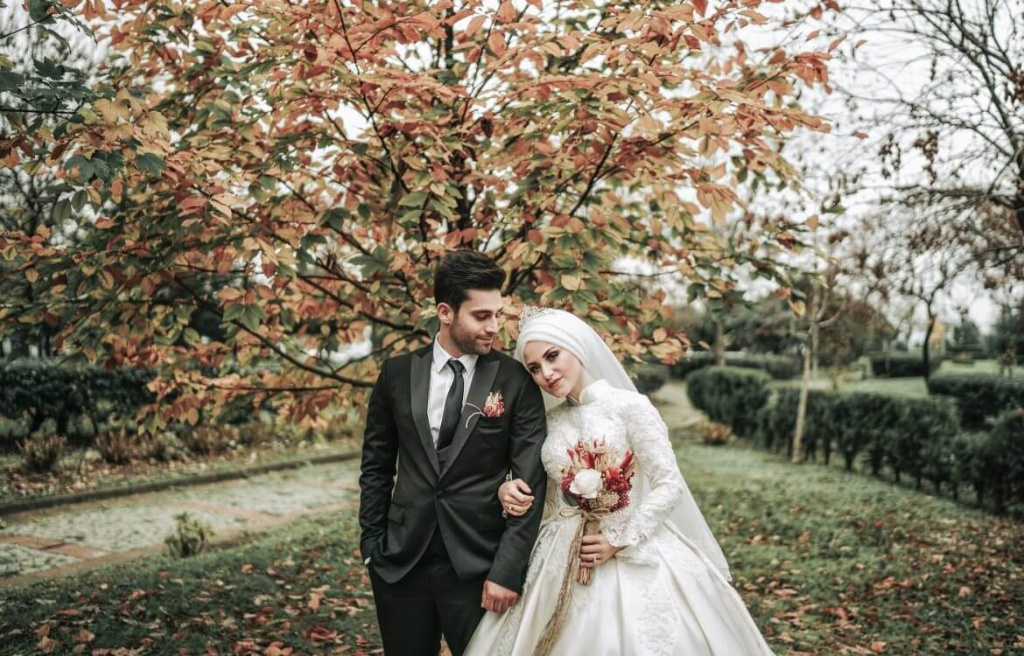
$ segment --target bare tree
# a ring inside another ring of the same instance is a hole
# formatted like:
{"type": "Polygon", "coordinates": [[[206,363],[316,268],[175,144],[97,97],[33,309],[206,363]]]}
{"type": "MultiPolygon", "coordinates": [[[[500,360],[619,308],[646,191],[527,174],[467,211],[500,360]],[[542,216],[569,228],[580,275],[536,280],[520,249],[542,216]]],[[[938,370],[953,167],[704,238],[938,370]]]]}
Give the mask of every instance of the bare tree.
{"type": "Polygon", "coordinates": [[[975,258],[979,271],[1002,270],[1006,264],[1024,258],[1024,0],[867,0],[867,4],[848,9],[857,22],[852,31],[869,43],[863,56],[868,77],[843,89],[859,106],[873,110],[874,133],[882,137],[879,147],[883,185],[892,191],[881,198],[888,207],[911,208],[925,222],[955,225],[958,240],[975,258]]]}

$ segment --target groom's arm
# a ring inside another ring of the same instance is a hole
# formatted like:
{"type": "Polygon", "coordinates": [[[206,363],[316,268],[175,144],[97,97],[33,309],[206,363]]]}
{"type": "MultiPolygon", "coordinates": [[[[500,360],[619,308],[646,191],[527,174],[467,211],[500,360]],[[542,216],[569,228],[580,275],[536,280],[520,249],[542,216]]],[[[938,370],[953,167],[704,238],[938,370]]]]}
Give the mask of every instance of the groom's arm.
{"type": "Polygon", "coordinates": [[[541,450],[546,434],[546,422],[544,405],[540,390],[531,379],[525,378],[524,386],[512,411],[510,434],[511,467],[514,476],[524,480],[539,503],[534,503],[529,511],[520,517],[509,516],[487,580],[517,593],[521,592],[530,555],[538,533],[543,511],[547,476],[541,462],[541,450]]]}
{"type": "Polygon", "coordinates": [[[364,560],[370,558],[374,543],[387,531],[387,517],[393,489],[398,447],[397,433],[388,397],[386,378],[388,366],[385,361],[370,396],[362,449],[361,473],[359,478],[360,494],[359,521],[361,530],[360,547],[364,560]]]}

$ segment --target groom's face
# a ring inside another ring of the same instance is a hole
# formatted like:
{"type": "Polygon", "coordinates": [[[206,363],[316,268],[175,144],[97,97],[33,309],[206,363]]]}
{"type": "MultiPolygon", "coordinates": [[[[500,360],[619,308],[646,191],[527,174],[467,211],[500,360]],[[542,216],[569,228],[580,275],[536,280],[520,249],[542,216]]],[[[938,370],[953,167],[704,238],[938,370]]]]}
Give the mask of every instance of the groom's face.
{"type": "Polygon", "coordinates": [[[444,303],[438,310],[443,325],[448,325],[451,340],[463,354],[485,355],[491,351],[503,314],[503,302],[500,290],[469,290],[468,296],[462,303],[457,311],[453,311],[444,303]]]}

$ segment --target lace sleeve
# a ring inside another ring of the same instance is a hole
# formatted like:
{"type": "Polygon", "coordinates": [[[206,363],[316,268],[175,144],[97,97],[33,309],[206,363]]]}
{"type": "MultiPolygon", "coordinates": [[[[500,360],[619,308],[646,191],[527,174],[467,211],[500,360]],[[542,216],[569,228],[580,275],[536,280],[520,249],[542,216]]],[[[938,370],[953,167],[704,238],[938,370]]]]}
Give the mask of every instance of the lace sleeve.
{"type": "Polygon", "coordinates": [[[668,429],[660,415],[646,396],[641,395],[624,408],[628,442],[637,460],[638,468],[637,476],[646,477],[647,486],[638,486],[639,481],[634,480],[634,495],[639,487],[647,487],[646,494],[633,500],[637,505],[620,517],[610,515],[602,524],[602,530],[611,545],[619,547],[637,546],[663,524],[683,496],[684,484],[668,435],[668,429]]]}

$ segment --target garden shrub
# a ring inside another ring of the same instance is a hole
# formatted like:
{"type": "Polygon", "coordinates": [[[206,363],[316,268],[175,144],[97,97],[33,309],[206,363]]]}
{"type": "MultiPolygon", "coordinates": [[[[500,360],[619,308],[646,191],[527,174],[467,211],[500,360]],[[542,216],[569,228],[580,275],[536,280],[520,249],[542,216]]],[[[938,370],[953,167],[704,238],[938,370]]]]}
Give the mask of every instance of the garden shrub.
{"type": "Polygon", "coordinates": [[[952,374],[935,376],[928,380],[929,394],[949,396],[955,398],[960,409],[962,423],[965,428],[972,429],[983,427],[988,419],[993,418],[1008,410],[1024,408],[1024,379],[1003,377],[993,374],[952,374]]]}
{"type": "Polygon", "coordinates": [[[209,524],[191,516],[186,511],[175,516],[176,524],[174,532],[164,539],[173,557],[182,558],[190,557],[206,551],[210,537],[214,536],[214,531],[209,524]]]}
{"type": "Polygon", "coordinates": [[[654,363],[648,363],[641,366],[638,370],[634,379],[634,382],[639,392],[646,395],[651,395],[660,389],[668,379],[669,373],[668,366],[654,363]]]}
{"type": "Polygon", "coordinates": [[[900,417],[888,441],[886,459],[899,483],[903,472],[914,478],[916,487],[920,488],[928,466],[938,467],[937,460],[950,450],[950,445],[959,428],[958,415],[954,404],[944,399],[898,398],[900,417]]]}
{"type": "Polygon", "coordinates": [[[123,416],[133,416],[140,407],[153,401],[154,397],[146,386],[155,374],[152,370],[125,368],[108,371],[98,367],[71,368],[46,360],[24,360],[0,363],[0,416],[13,420],[28,419],[28,433],[38,433],[47,420],[54,420],[56,433],[88,444],[95,434],[95,425],[105,420],[113,413],[123,416]],[[80,422],[83,416],[88,417],[91,425],[80,422]]]}
{"type": "Polygon", "coordinates": [[[187,459],[189,454],[188,449],[182,441],[172,431],[165,431],[152,438],[145,446],[145,456],[161,462],[169,462],[187,459]]]}
{"type": "MultiPolygon", "coordinates": [[[[725,352],[725,366],[762,370],[769,374],[773,379],[784,380],[795,378],[799,372],[799,362],[794,358],[787,356],[766,354],[762,355],[731,352],[725,352]]],[[[674,378],[681,379],[693,372],[715,365],[715,353],[707,351],[699,351],[691,354],[671,367],[671,374],[674,378]]]]}
{"type": "MultiPolygon", "coordinates": [[[[925,376],[925,371],[923,357],[917,354],[897,353],[872,354],[870,357],[872,372],[875,377],[885,377],[889,378],[900,377],[920,377],[925,376]]],[[[929,374],[935,372],[941,364],[942,358],[938,355],[932,355],[930,359],[929,374]]]]}
{"type": "Polygon", "coordinates": [[[737,435],[748,437],[754,435],[757,413],[765,405],[769,398],[769,376],[763,372],[729,367],[713,366],[694,373],[687,377],[687,389],[688,395],[693,404],[707,414],[711,420],[728,424],[737,435]]]}
{"type": "Polygon", "coordinates": [[[729,443],[734,438],[731,428],[727,425],[722,423],[709,421],[703,421],[698,428],[698,430],[703,444],[711,446],[721,446],[729,443]]]}
{"type": "Polygon", "coordinates": [[[226,425],[208,425],[204,424],[182,430],[180,436],[188,450],[195,454],[204,455],[211,455],[223,452],[237,446],[239,442],[239,431],[237,427],[226,425]]]}
{"type": "Polygon", "coordinates": [[[62,436],[50,435],[48,436],[34,436],[19,444],[22,457],[21,465],[24,471],[36,473],[49,471],[53,470],[59,461],[67,442],[62,436]]]}
{"type": "Polygon", "coordinates": [[[96,436],[94,445],[101,455],[104,461],[116,465],[130,463],[139,453],[139,440],[138,435],[124,428],[102,432],[96,436]]]}
{"type": "Polygon", "coordinates": [[[973,485],[982,504],[988,499],[997,513],[1004,514],[1010,502],[1024,503],[1024,411],[1014,410],[1005,413],[998,418],[990,431],[981,433],[971,438],[961,438],[964,464],[960,477],[973,485]]]}

